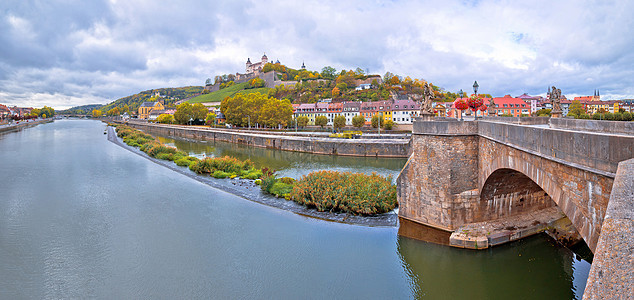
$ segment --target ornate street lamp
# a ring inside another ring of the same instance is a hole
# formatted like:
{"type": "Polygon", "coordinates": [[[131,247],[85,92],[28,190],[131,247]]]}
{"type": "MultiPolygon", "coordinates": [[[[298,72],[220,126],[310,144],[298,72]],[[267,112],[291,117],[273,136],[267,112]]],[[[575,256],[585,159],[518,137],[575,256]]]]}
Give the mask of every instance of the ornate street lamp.
{"type": "Polygon", "coordinates": [[[479,86],[476,80],[473,85],[474,93],[477,95],[478,88],[479,86]]]}

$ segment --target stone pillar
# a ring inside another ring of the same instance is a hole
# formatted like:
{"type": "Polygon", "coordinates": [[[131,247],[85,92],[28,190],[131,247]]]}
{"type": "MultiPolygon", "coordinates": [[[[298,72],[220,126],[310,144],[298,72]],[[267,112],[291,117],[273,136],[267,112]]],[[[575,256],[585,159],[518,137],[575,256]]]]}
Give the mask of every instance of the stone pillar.
{"type": "Polygon", "coordinates": [[[412,137],[412,154],[397,179],[397,192],[399,204],[399,217],[430,226],[446,230],[454,230],[465,223],[465,203],[471,203],[464,198],[479,197],[477,184],[478,164],[478,149],[477,122],[439,121],[425,121],[418,119],[414,122],[412,137]]]}
{"type": "Polygon", "coordinates": [[[564,112],[560,111],[551,111],[551,117],[554,118],[560,118],[562,117],[562,113],[564,112]]]}

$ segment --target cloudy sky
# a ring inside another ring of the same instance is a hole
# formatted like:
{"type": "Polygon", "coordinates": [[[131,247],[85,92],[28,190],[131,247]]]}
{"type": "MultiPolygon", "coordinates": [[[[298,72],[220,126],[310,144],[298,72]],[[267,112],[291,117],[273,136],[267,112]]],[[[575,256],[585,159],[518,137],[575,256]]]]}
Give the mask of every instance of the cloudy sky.
{"type": "Polygon", "coordinates": [[[325,0],[313,1],[165,0],[161,1],[105,0],[3,0],[0,4],[0,104],[40,107],[46,105],[61,109],[83,104],[106,103],[141,91],[155,88],[203,85],[206,78],[225,73],[243,72],[247,57],[258,62],[264,51],[273,60],[278,59],[289,67],[298,68],[304,60],[309,70],[320,70],[325,66],[332,66],[339,70],[360,67],[376,74],[392,73],[424,79],[451,91],[471,91],[474,79],[478,81],[481,92],[495,95],[545,94],[548,85],[556,85],[567,96],[590,95],[599,88],[603,99],[634,98],[634,1],[452,1],[356,1],[325,0]]]}

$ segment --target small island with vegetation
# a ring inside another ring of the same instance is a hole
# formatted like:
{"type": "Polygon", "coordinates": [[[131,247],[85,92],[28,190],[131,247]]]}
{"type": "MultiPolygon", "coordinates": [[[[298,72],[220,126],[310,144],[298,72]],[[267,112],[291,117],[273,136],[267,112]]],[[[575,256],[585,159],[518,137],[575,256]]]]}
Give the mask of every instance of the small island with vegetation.
{"type": "Polygon", "coordinates": [[[297,203],[320,212],[343,213],[359,216],[370,216],[387,213],[397,208],[396,186],[392,182],[392,177],[385,178],[375,174],[368,175],[358,173],[327,171],[328,170],[312,172],[298,180],[287,177],[278,178],[274,170],[265,167],[260,169],[256,168],[250,160],[243,161],[229,156],[199,159],[175,148],[163,144],[150,135],[125,125],[112,124],[116,129],[117,134],[128,146],[135,147],[152,158],[168,161],[172,161],[179,166],[186,166],[192,171],[200,175],[207,175],[219,179],[228,178],[233,179],[237,177],[253,181],[265,193],[297,203]]]}

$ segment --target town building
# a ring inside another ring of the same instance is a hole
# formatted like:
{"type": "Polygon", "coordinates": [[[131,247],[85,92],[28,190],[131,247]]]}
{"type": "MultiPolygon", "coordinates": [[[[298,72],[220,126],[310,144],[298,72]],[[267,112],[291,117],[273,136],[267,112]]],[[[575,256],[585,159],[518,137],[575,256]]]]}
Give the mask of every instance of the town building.
{"type": "Polygon", "coordinates": [[[415,117],[419,116],[420,109],[420,105],[418,102],[411,99],[401,99],[397,100],[393,100],[392,109],[392,119],[395,124],[412,124],[415,117]]]}
{"type": "Polygon", "coordinates": [[[346,119],[346,125],[352,125],[352,120],[355,116],[360,115],[361,102],[359,101],[346,101],[348,102],[343,102],[343,110],[342,114],[346,119]]]}
{"type": "MultiPolygon", "coordinates": [[[[494,97],[493,100],[496,106],[495,109],[497,115],[511,115],[517,117],[530,114],[530,104],[527,104],[523,99],[511,97],[510,95],[506,95],[503,97],[494,97]]],[[[489,103],[485,99],[485,104],[489,103]]]]}
{"type": "Polygon", "coordinates": [[[148,119],[151,111],[154,110],[161,110],[165,109],[162,103],[158,101],[154,102],[144,102],[139,106],[138,113],[138,118],[141,119],[148,119]]]}

